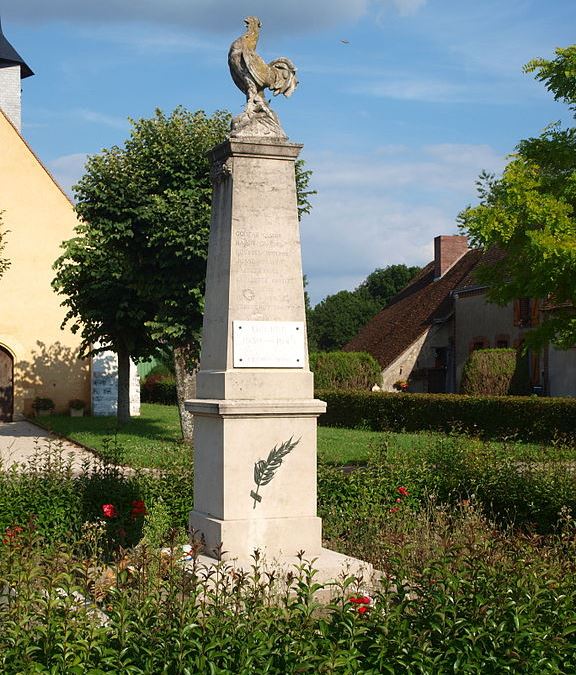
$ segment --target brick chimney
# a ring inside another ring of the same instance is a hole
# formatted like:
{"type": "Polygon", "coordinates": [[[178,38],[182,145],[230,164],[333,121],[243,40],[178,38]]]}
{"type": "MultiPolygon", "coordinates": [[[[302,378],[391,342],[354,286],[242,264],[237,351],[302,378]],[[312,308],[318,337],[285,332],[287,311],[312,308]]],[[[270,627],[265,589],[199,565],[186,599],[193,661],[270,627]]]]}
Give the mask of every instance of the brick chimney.
{"type": "Polygon", "coordinates": [[[31,76],[33,72],[7,40],[2,31],[1,21],[0,23],[0,108],[20,132],[21,128],[21,79],[31,76]]]}
{"type": "Polygon", "coordinates": [[[434,255],[435,269],[434,278],[439,280],[468,250],[468,246],[467,237],[463,235],[441,235],[434,238],[434,255]]]}

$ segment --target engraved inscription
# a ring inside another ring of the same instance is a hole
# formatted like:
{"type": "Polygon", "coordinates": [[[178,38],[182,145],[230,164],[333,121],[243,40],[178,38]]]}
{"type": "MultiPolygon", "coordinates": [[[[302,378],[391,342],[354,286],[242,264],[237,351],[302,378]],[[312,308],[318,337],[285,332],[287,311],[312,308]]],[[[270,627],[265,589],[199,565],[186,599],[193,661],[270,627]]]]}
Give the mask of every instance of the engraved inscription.
{"type": "Polygon", "coordinates": [[[294,289],[298,289],[301,282],[300,266],[294,261],[294,243],[286,232],[269,232],[240,228],[234,231],[234,245],[232,250],[233,264],[237,272],[237,280],[240,294],[237,299],[239,307],[251,308],[255,312],[261,313],[259,308],[262,304],[265,309],[283,309],[290,305],[294,297],[294,289]],[[252,289],[254,296],[246,293],[246,289],[252,289]]]}

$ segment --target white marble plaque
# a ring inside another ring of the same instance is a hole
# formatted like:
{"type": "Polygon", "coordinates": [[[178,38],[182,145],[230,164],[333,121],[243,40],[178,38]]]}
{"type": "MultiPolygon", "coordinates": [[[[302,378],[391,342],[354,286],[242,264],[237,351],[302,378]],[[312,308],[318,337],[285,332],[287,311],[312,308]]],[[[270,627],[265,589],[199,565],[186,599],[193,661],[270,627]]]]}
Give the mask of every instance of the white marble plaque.
{"type": "Polygon", "coordinates": [[[235,368],[303,368],[305,359],[305,329],[304,322],[254,321],[233,321],[233,360],[235,368]]]}

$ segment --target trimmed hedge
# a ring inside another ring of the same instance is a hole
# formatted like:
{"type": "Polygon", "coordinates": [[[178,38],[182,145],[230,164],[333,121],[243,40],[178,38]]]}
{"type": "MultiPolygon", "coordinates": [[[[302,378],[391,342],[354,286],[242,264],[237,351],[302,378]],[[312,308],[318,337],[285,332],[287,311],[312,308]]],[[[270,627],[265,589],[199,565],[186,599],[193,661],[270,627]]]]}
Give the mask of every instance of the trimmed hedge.
{"type": "Polygon", "coordinates": [[[447,394],[420,394],[323,390],[316,390],[316,396],[327,402],[327,412],[319,418],[319,423],[324,426],[354,428],[363,427],[378,431],[410,431],[429,430],[445,432],[456,430],[486,438],[499,439],[513,436],[521,440],[550,442],[556,439],[576,441],[576,399],[567,398],[513,397],[477,397],[447,394]]]}
{"type": "Polygon", "coordinates": [[[530,383],[528,373],[528,365],[526,357],[518,354],[517,350],[509,348],[499,348],[497,349],[481,349],[473,351],[464,365],[460,393],[477,396],[502,396],[510,394],[523,395],[530,393],[530,383]]]}
{"type": "Polygon", "coordinates": [[[310,368],[314,374],[315,388],[338,389],[357,389],[370,390],[373,385],[381,382],[381,368],[376,360],[369,354],[365,352],[352,352],[335,351],[331,352],[310,352],[310,368]]]}
{"type": "Polygon", "coordinates": [[[177,394],[176,381],[169,379],[160,379],[148,378],[141,387],[141,401],[147,403],[157,403],[167,405],[177,404],[177,394]]]}

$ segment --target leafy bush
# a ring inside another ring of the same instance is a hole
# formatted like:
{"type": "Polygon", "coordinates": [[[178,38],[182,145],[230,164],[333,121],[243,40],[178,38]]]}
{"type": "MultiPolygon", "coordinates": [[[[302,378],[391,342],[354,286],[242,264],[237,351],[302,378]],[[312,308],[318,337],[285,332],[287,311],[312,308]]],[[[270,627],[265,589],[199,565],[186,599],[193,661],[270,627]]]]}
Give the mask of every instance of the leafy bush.
{"type": "Polygon", "coordinates": [[[314,372],[315,386],[319,388],[350,389],[360,389],[369,390],[375,384],[381,381],[381,369],[378,363],[370,354],[363,352],[348,352],[336,351],[334,352],[314,352],[310,354],[310,368],[314,372]]]}
{"type": "Polygon", "coordinates": [[[545,539],[513,536],[511,532],[496,533],[492,524],[471,506],[449,511],[434,507],[417,513],[411,506],[386,513],[363,533],[362,553],[376,546],[384,573],[381,584],[372,589],[364,578],[344,577],[330,587],[330,600],[320,603],[313,565],[301,557],[290,572],[267,571],[255,553],[251,570],[234,573],[226,562],[209,572],[194,560],[185,574],[175,546],[167,556],[141,546],[108,564],[99,557],[105,533],[99,524],[84,528],[78,541],[51,545],[27,527],[10,529],[0,546],[0,670],[7,675],[37,672],[72,673],[268,673],[279,675],[302,673],[480,673],[519,672],[534,675],[576,672],[574,609],[576,595],[574,519],[567,515],[559,532],[545,539]]]}
{"type": "Polygon", "coordinates": [[[529,383],[527,375],[526,359],[520,356],[515,349],[484,349],[474,350],[470,355],[463,368],[461,387],[461,394],[481,396],[483,395],[502,396],[514,393],[519,394],[526,394],[529,390],[529,383]]]}
{"type": "Polygon", "coordinates": [[[110,521],[117,530],[125,530],[124,543],[134,543],[141,535],[141,522],[131,518],[135,501],[142,501],[150,510],[161,499],[175,526],[185,528],[193,500],[193,469],[187,462],[164,471],[127,471],[120,467],[107,463],[96,463],[77,474],[72,471],[71,459],[64,455],[61,445],[49,443],[38,448],[37,454],[29,461],[25,471],[0,471],[0,533],[6,528],[14,525],[23,526],[32,521],[39,535],[51,541],[57,541],[78,536],[85,521],[94,521],[104,516],[103,505],[111,504],[116,514],[110,521]]]}
{"type": "Polygon", "coordinates": [[[575,613],[576,591],[576,477],[563,463],[545,460],[534,466],[509,457],[505,448],[456,435],[439,439],[419,453],[394,448],[386,438],[373,451],[369,466],[346,473],[333,467],[319,466],[319,502],[326,542],[332,548],[368,560],[383,573],[381,584],[371,588],[367,579],[343,577],[328,589],[330,600],[320,603],[313,565],[302,556],[290,572],[265,570],[256,552],[251,569],[235,573],[226,562],[208,571],[194,559],[185,573],[179,562],[178,534],[192,503],[192,472],[124,474],[115,466],[101,465],[74,475],[58,447],[43,447],[26,473],[0,472],[0,671],[9,675],[37,672],[72,673],[273,673],[475,673],[520,672],[532,675],[576,672],[575,613]],[[125,543],[136,543],[141,533],[143,515],[147,541],[130,549],[118,548],[111,559],[110,546],[130,526],[125,543]],[[170,554],[161,554],[151,545],[167,538],[170,554]],[[529,525],[537,519],[548,534],[533,535],[529,525]],[[526,526],[520,536],[506,521],[526,526]]]}
{"type": "Polygon", "coordinates": [[[177,403],[177,391],[175,379],[168,379],[163,376],[155,375],[149,375],[141,386],[141,401],[147,403],[159,403],[165,405],[173,405],[177,403]]]}
{"type": "Polygon", "coordinates": [[[551,442],[561,439],[576,440],[576,399],[567,398],[513,397],[475,397],[460,395],[436,394],[421,394],[322,390],[318,390],[315,395],[328,403],[327,412],[319,418],[319,423],[326,426],[353,428],[361,427],[378,431],[408,431],[433,430],[448,433],[455,429],[472,435],[476,434],[486,438],[504,438],[514,436],[518,439],[551,442]]]}

